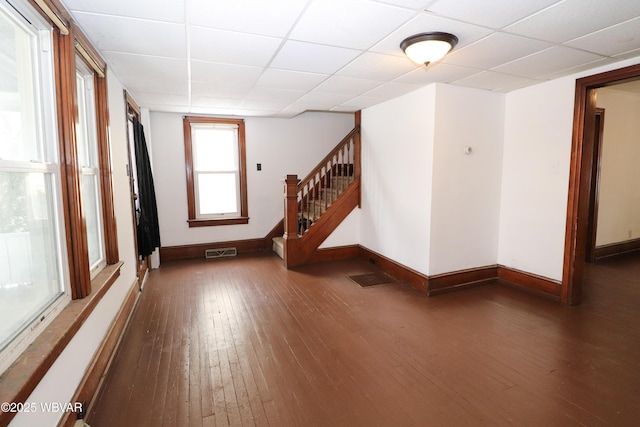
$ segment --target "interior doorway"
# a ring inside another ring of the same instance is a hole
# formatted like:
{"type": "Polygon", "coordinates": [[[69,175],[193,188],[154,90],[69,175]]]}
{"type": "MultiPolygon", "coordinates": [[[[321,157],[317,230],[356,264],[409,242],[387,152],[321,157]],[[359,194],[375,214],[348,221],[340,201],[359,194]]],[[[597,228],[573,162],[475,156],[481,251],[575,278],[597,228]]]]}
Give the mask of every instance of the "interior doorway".
{"type": "Polygon", "coordinates": [[[148,256],[141,256],[138,245],[138,239],[137,232],[140,215],[139,193],[138,182],[136,171],[136,158],[134,136],[134,127],[133,122],[134,118],[140,121],[140,109],[137,104],[129,94],[125,91],[124,93],[127,110],[127,132],[128,172],[130,188],[132,212],[134,239],[137,263],[137,278],[139,289],[142,290],[149,270],[150,261],[148,256]]]}
{"type": "Polygon", "coordinates": [[[561,301],[566,304],[575,305],[581,303],[585,260],[587,256],[587,246],[589,239],[589,221],[593,195],[595,189],[592,185],[592,181],[597,164],[594,160],[596,145],[596,90],[600,88],[633,81],[640,80],[640,64],[623,68],[579,79],[576,82],[572,148],[566,230],[561,301]]]}

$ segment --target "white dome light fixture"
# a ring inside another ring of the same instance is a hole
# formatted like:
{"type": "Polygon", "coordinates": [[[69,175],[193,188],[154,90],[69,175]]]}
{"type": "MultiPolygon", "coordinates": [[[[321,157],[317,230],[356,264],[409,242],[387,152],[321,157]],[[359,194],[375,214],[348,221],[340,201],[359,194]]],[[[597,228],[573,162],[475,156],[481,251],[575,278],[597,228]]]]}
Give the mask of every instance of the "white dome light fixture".
{"type": "Polygon", "coordinates": [[[400,47],[413,62],[420,64],[428,65],[429,63],[437,61],[443,57],[457,45],[459,39],[454,35],[443,32],[429,32],[415,35],[407,38],[401,42],[400,47]]]}

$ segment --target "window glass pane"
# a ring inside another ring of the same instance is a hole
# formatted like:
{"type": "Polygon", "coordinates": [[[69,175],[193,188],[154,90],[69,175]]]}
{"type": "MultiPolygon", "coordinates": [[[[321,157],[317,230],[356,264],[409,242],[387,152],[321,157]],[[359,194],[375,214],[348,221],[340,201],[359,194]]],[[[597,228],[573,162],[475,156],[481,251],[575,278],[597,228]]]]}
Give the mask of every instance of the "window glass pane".
{"type": "Polygon", "coordinates": [[[192,132],[194,156],[194,167],[196,171],[234,171],[238,169],[238,159],[237,128],[233,127],[221,128],[214,128],[194,127],[192,132]]]}
{"type": "Polygon", "coordinates": [[[79,164],[83,167],[91,166],[91,163],[89,159],[89,139],[87,125],[87,107],[84,96],[85,92],[84,79],[82,75],[76,73],[76,95],[78,111],[78,117],[76,121],[76,139],[77,143],[79,164]]]}
{"type": "Polygon", "coordinates": [[[97,158],[97,143],[96,112],[93,85],[93,74],[79,56],[76,60],[78,68],[76,72],[76,100],[78,108],[78,114],[76,122],[76,133],[79,161],[82,168],[81,191],[82,211],[86,226],[89,263],[88,269],[93,270],[104,258],[104,252],[101,209],[101,198],[98,179],[99,173],[97,158]]]}
{"type": "Polygon", "coordinates": [[[200,215],[207,215],[239,213],[237,173],[226,173],[204,174],[201,173],[196,175],[200,215]]]}
{"type": "Polygon", "coordinates": [[[82,174],[82,206],[86,224],[89,262],[91,269],[103,259],[103,251],[100,215],[100,202],[98,196],[98,180],[96,175],[90,174],[82,174]]]}
{"type": "Polygon", "coordinates": [[[38,92],[37,81],[34,77],[34,53],[37,46],[35,34],[27,31],[0,10],[0,136],[0,158],[7,160],[21,160],[28,161],[41,159],[38,138],[37,94],[38,92]]]}
{"type": "Polygon", "coordinates": [[[42,173],[0,172],[0,347],[2,348],[31,321],[36,318],[49,303],[62,294],[62,286],[55,215],[53,210],[54,196],[52,189],[52,174],[42,173]]]}

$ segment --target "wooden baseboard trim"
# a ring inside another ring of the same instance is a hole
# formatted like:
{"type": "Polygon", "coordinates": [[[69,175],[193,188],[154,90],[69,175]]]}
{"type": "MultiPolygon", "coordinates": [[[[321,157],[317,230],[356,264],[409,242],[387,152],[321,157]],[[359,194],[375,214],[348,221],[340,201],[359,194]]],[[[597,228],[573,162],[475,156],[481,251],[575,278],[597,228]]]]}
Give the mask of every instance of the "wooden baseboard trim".
{"type": "MultiPolygon", "coordinates": [[[[123,304],[112,322],[105,338],[96,352],[71,402],[84,402],[85,414],[89,414],[92,406],[95,402],[100,390],[103,380],[114,357],[119,344],[125,331],[139,297],[140,293],[137,279],[132,284],[123,304]]],[[[72,412],[66,412],[58,424],[61,427],[73,427],[77,420],[77,414],[72,412]]]]}
{"type": "Polygon", "coordinates": [[[498,265],[488,266],[468,269],[447,273],[437,275],[429,276],[429,283],[427,295],[432,296],[438,295],[477,286],[488,283],[495,282],[498,276],[498,265]]]}
{"type": "Polygon", "coordinates": [[[238,254],[255,252],[265,250],[271,247],[271,241],[267,246],[267,241],[263,238],[255,239],[198,244],[160,247],[160,256],[161,262],[166,261],[205,258],[205,250],[210,249],[218,249],[236,247],[238,254]]]}
{"type": "Polygon", "coordinates": [[[634,239],[627,241],[605,245],[600,246],[595,248],[595,252],[594,253],[596,260],[624,254],[637,251],[640,251],[640,239],[634,239]]]}
{"type": "Polygon", "coordinates": [[[347,245],[349,246],[344,246],[318,249],[313,253],[311,257],[306,263],[316,263],[320,262],[344,260],[349,259],[358,258],[359,250],[359,245],[347,245]]]}
{"type": "Polygon", "coordinates": [[[263,238],[218,242],[173,246],[160,247],[160,261],[166,261],[204,258],[205,249],[218,249],[236,247],[238,254],[262,251],[267,251],[272,249],[272,241],[273,237],[282,236],[284,233],[284,218],[263,238]]]}
{"type": "Polygon", "coordinates": [[[550,298],[555,300],[560,301],[562,286],[561,282],[555,281],[548,278],[499,265],[498,268],[498,278],[501,283],[516,287],[520,289],[527,290],[550,298]]]}
{"type": "Polygon", "coordinates": [[[425,275],[409,268],[401,264],[382,255],[368,249],[362,246],[359,246],[358,257],[376,265],[382,270],[395,278],[407,283],[410,286],[420,292],[427,294],[429,283],[429,278],[425,275]]]}

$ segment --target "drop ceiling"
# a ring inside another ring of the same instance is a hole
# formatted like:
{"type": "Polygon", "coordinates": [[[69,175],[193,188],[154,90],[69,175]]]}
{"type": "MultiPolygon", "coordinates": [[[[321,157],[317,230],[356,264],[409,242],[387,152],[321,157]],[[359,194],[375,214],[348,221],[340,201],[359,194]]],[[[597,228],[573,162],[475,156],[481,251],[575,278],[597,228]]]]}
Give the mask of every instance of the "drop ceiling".
{"type": "Polygon", "coordinates": [[[76,21],[138,103],[151,110],[197,114],[290,117],[308,110],[353,112],[401,95],[433,82],[441,82],[493,91],[505,92],[640,55],[640,0],[308,0],[95,0],[62,0],[76,21]],[[406,37],[429,30],[454,33],[460,39],[456,49],[438,63],[425,67],[414,64],[404,56],[398,45],[406,37]]]}

